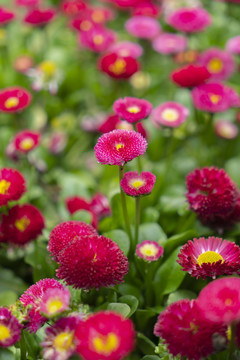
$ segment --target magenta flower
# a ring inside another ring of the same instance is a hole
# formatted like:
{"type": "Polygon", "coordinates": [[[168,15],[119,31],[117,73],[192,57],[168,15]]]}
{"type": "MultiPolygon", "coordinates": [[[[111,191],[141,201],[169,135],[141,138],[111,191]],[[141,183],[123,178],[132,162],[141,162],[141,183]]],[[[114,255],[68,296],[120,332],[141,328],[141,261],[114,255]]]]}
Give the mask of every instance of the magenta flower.
{"type": "Polygon", "coordinates": [[[177,262],[182,266],[183,270],[188,272],[193,277],[206,279],[204,278],[208,277],[216,278],[216,276],[224,275],[232,275],[240,270],[240,248],[235,243],[215,237],[210,237],[206,239],[204,237],[190,241],[190,239],[181,249],[177,262]]]}
{"type": "Polygon", "coordinates": [[[13,345],[20,339],[21,331],[21,326],[18,321],[16,317],[12,315],[12,314],[7,308],[1,307],[0,308],[0,347],[8,347],[13,345]]]}
{"type": "Polygon", "coordinates": [[[214,125],[215,134],[222,138],[227,139],[233,139],[237,137],[239,130],[238,132],[238,127],[232,122],[225,120],[218,120],[214,125]]]}
{"type": "Polygon", "coordinates": [[[97,143],[94,149],[96,157],[98,162],[102,164],[115,165],[121,166],[139,156],[144,154],[147,148],[147,142],[145,138],[139,133],[134,131],[126,130],[114,130],[114,131],[104,134],[99,138],[97,143]]]}
{"type": "Polygon", "coordinates": [[[236,37],[231,38],[227,41],[226,45],[226,49],[229,53],[239,55],[240,53],[240,36],[236,36],[236,37]]]}
{"type": "Polygon", "coordinates": [[[0,92],[0,112],[4,112],[15,113],[21,111],[27,107],[28,107],[32,99],[32,95],[25,89],[21,87],[7,87],[9,88],[2,89],[0,92]]]}
{"type": "Polygon", "coordinates": [[[235,69],[235,63],[233,58],[232,55],[227,52],[226,51],[215,48],[210,48],[201,54],[198,59],[198,63],[201,65],[206,66],[207,69],[211,75],[211,79],[216,81],[229,79],[228,78],[234,73],[235,69]]]}
{"type": "Polygon", "coordinates": [[[123,189],[123,190],[127,195],[137,197],[143,195],[147,195],[151,193],[156,180],[156,177],[150,172],[142,172],[139,176],[138,172],[129,172],[125,173],[123,178],[120,183],[120,184],[123,189]]]}
{"type": "Polygon", "coordinates": [[[154,50],[161,54],[169,55],[174,54],[178,54],[176,53],[183,52],[187,47],[187,38],[184,36],[171,33],[161,33],[153,40],[152,45],[154,50]]]}
{"type": "Polygon", "coordinates": [[[51,288],[46,290],[42,297],[39,309],[40,313],[48,318],[54,317],[55,316],[69,309],[69,304],[71,295],[68,289],[66,288],[51,288]]]}
{"type": "Polygon", "coordinates": [[[79,41],[80,47],[82,47],[93,51],[98,53],[106,51],[114,42],[115,40],[115,33],[112,31],[108,29],[98,25],[98,26],[94,25],[89,31],[83,31],[79,32],[79,41]]]}
{"type": "Polygon", "coordinates": [[[121,98],[115,101],[113,107],[113,109],[118,116],[124,120],[125,120],[131,123],[134,123],[138,121],[142,120],[146,118],[151,114],[152,110],[152,106],[148,101],[144,99],[140,99],[132,97],[126,97],[122,99],[121,98]]]}
{"type": "Polygon", "coordinates": [[[155,108],[153,112],[153,123],[157,126],[161,126],[161,125],[169,127],[177,127],[179,126],[185,121],[189,114],[189,110],[187,108],[180,104],[175,102],[169,102],[171,101],[164,103],[155,108]]]}
{"type": "Polygon", "coordinates": [[[108,48],[109,51],[117,54],[117,55],[125,57],[128,56],[132,57],[136,59],[142,55],[143,53],[143,49],[139,44],[129,41],[120,41],[122,42],[117,42],[111,45],[109,49],[108,48]]]}
{"type": "Polygon", "coordinates": [[[171,13],[167,16],[166,22],[174,28],[178,30],[186,33],[190,33],[199,32],[205,30],[211,23],[211,18],[209,14],[205,9],[201,8],[180,8],[171,13]]]}
{"type": "Polygon", "coordinates": [[[5,25],[9,23],[13,20],[14,20],[15,16],[16,15],[12,12],[2,7],[0,7],[0,26],[1,26],[5,25]]]}
{"type": "Polygon", "coordinates": [[[145,16],[133,16],[126,22],[125,27],[127,31],[128,32],[132,35],[138,38],[151,39],[158,35],[161,30],[161,28],[159,22],[151,17],[145,16]]]}
{"type": "Polygon", "coordinates": [[[159,245],[156,241],[144,240],[143,242],[137,245],[136,251],[136,255],[144,260],[149,262],[156,261],[162,256],[164,251],[163,247],[159,245]]]}
{"type": "Polygon", "coordinates": [[[31,151],[36,148],[39,144],[41,140],[41,134],[38,132],[30,130],[22,130],[15,135],[12,141],[14,145],[16,150],[22,153],[27,153],[31,151]]]}
{"type": "Polygon", "coordinates": [[[0,170],[0,206],[7,205],[9,201],[18,200],[19,200],[22,195],[26,190],[26,183],[24,178],[22,174],[15,169],[8,168],[4,168],[0,170]]]}

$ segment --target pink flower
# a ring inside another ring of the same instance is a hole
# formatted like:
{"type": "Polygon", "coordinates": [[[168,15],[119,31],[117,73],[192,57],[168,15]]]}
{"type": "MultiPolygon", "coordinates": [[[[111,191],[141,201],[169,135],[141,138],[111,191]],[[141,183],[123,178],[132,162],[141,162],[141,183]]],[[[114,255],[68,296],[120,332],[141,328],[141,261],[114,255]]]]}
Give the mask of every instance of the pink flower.
{"type": "Polygon", "coordinates": [[[0,206],[7,205],[9,201],[18,200],[19,200],[22,195],[26,190],[26,183],[24,178],[21,173],[14,169],[8,168],[10,169],[4,168],[0,170],[0,206]]]}
{"type": "Polygon", "coordinates": [[[152,45],[154,50],[161,54],[169,55],[170,54],[175,54],[184,51],[187,47],[187,39],[185,36],[169,33],[163,33],[159,35],[153,40],[153,41],[152,45]]]}
{"type": "Polygon", "coordinates": [[[210,283],[205,287],[201,291],[197,300],[197,303],[203,314],[205,318],[209,319],[210,321],[217,322],[225,323],[227,325],[240,320],[240,278],[224,278],[218,279],[210,283]]]}
{"type": "Polygon", "coordinates": [[[198,59],[198,63],[203,66],[205,66],[211,75],[211,79],[216,81],[229,79],[228,78],[234,73],[235,69],[235,63],[233,57],[227,52],[226,51],[215,48],[210,48],[201,54],[198,59]]]}
{"type": "Polygon", "coordinates": [[[164,251],[163,247],[158,244],[158,243],[154,241],[144,240],[143,242],[137,245],[136,251],[136,255],[140,258],[144,259],[144,260],[149,262],[156,261],[162,256],[164,251]]]}
{"type": "Polygon", "coordinates": [[[79,34],[79,45],[83,47],[98,53],[106,51],[109,47],[115,40],[115,33],[112,31],[99,25],[96,25],[93,27],[88,31],[81,31],[79,34]]]}
{"type": "Polygon", "coordinates": [[[179,126],[185,121],[189,114],[189,110],[187,108],[180,104],[175,102],[169,102],[171,101],[164,103],[155,108],[153,112],[153,121],[156,126],[162,125],[164,126],[173,127],[177,127],[179,126]]]}
{"type": "Polygon", "coordinates": [[[35,8],[37,9],[29,10],[24,19],[24,22],[29,25],[42,27],[46,25],[51,21],[52,21],[56,14],[56,11],[52,8],[43,9],[35,8]]]}
{"type": "Polygon", "coordinates": [[[190,240],[181,248],[177,262],[182,266],[184,271],[188,271],[191,276],[204,279],[208,277],[216,278],[216,276],[224,275],[232,275],[240,270],[240,248],[235,243],[215,237],[209,237],[208,239],[202,238],[190,240]]]}
{"type": "Polygon", "coordinates": [[[240,36],[236,36],[236,37],[231,38],[227,41],[226,48],[226,49],[229,53],[239,55],[240,53],[240,36]]]}
{"type": "Polygon", "coordinates": [[[41,301],[39,309],[40,313],[45,316],[49,318],[53,317],[69,309],[69,304],[71,295],[68,289],[66,288],[50,288],[46,290],[46,291],[43,295],[41,301]]]}
{"type": "Polygon", "coordinates": [[[115,165],[121,166],[139,156],[144,154],[147,148],[147,142],[144,138],[140,133],[134,131],[124,130],[114,130],[114,131],[104,134],[99,138],[97,143],[94,149],[96,157],[98,162],[102,164],[115,165]]]}
{"type": "Polygon", "coordinates": [[[121,98],[115,101],[113,107],[113,109],[118,116],[124,120],[125,120],[131,123],[134,123],[138,121],[142,120],[146,118],[151,114],[152,110],[152,106],[148,101],[144,99],[140,99],[132,97],[126,97],[122,99],[121,98]]]}
{"type": "Polygon", "coordinates": [[[205,30],[211,23],[211,18],[209,14],[205,9],[201,8],[180,8],[171,13],[167,16],[166,22],[174,28],[180,31],[187,33],[199,32],[205,30]]]}
{"type": "Polygon", "coordinates": [[[220,137],[226,139],[233,139],[237,137],[239,130],[238,132],[238,127],[232,122],[225,120],[218,120],[214,125],[214,129],[216,134],[220,137]]]}
{"type": "Polygon", "coordinates": [[[123,178],[120,183],[120,184],[123,189],[123,190],[127,195],[136,197],[138,196],[147,195],[151,193],[156,180],[156,177],[150,172],[142,172],[139,176],[138,172],[129,172],[125,173],[123,178]]]}
{"type": "Polygon", "coordinates": [[[2,7],[0,7],[0,24],[1,26],[5,25],[9,23],[15,18],[15,14],[12,12],[2,7]]]}
{"type": "Polygon", "coordinates": [[[39,4],[39,0],[15,0],[17,6],[30,7],[35,6],[39,4]]]}
{"type": "Polygon", "coordinates": [[[28,153],[28,152],[33,150],[34,149],[38,146],[41,139],[41,134],[38,132],[37,132],[30,130],[22,130],[22,131],[18,133],[14,136],[13,143],[15,147],[16,150],[22,153],[28,153]]]}
{"type": "Polygon", "coordinates": [[[86,360],[120,360],[128,355],[134,349],[134,340],[135,334],[132,321],[123,317],[123,316],[116,312],[110,311],[100,311],[89,316],[86,321],[85,321],[79,325],[76,330],[75,335],[78,341],[77,352],[80,356],[86,360]]]}
{"type": "Polygon", "coordinates": [[[139,44],[129,41],[120,41],[122,42],[117,42],[111,45],[109,49],[109,51],[115,53],[120,56],[128,56],[132,57],[136,59],[142,55],[143,53],[143,49],[139,44]]]}
{"type": "Polygon", "coordinates": [[[20,87],[7,87],[9,88],[2,89],[0,92],[0,112],[7,112],[14,113],[20,111],[21,111],[27,107],[30,103],[32,99],[32,95],[25,89],[20,87]]]}
{"type": "Polygon", "coordinates": [[[155,18],[160,16],[161,14],[161,8],[148,0],[145,0],[141,2],[136,4],[137,5],[133,7],[132,11],[132,15],[135,16],[142,16],[155,17],[155,18]]]}
{"type": "Polygon", "coordinates": [[[0,308],[0,347],[4,347],[2,348],[8,347],[13,345],[18,341],[19,341],[21,334],[21,326],[16,317],[12,315],[11,310],[10,312],[7,308],[1,307],[0,308]]]}
{"type": "Polygon", "coordinates": [[[90,205],[93,211],[97,216],[100,219],[104,217],[112,215],[111,214],[111,210],[108,198],[104,195],[101,193],[96,193],[92,198],[90,205]]]}
{"type": "Polygon", "coordinates": [[[80,210],[81,210],[89,212],[91,216],[91,225],[95,228],[99,227],[98,226],[98,220],[96,215],[92,209],[90,203],[84,198],[82,198],[78,196],[73,196],[65,199],[66,206],[71,215],[80,210]]]}
{"type": "Polygon", "coordinates": [[[151,39],[157,36],[161,30],[161,28],[159,22],[151,17],[145,16],[136,16],[132,17],[126,22],[125,27],[128,32],[132,35],[138,38],[151,39]]]}
{"type": "Polygon", "coordinates": [[[71,17],[77,16],[77,15],[82,13],[86,8],[87,6],[84,1],[80,0],[63,0],[61,4],[61,9],[63,13],[67,16],[73,16],[71,17]]]}

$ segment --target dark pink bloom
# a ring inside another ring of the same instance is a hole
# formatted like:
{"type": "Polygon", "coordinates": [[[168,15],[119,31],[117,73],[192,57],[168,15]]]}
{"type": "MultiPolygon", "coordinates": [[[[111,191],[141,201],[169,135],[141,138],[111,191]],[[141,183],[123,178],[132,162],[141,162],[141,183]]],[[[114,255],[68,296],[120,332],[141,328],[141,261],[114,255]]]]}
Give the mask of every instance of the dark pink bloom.
{"type": "Polygon", "coordinates": [[[136,59],[142,55],[143,53],[143,49],[139,44],[129,41],[120,41],[122,42],[117,42],[113,44],[110,46],[109,51],[115,53],[120,56],[128,56],[132,57],[136,59]]]}
{"type": "Polygon", "coordinates": [[[94,149],[96,157],[98,162],[102,164],[115,165],[121,166],[126,163],[139,156],[144,154],[147,148],[147,142],[140,133],[134,131],[124,130],[114,130],[114,131],[104,134],[99,138],[97,143],[94,149]]]}
{"type": "Polygon", "coordinates": [[[135,6],[134,7],[132,10],[133,17],[134,16],[142,16],[155,17],[159,17],[159,16],[161,13],[161,8],[148,0],[144,0],[146,1],[141,2],[135,6]]]}
{"type": "Polygon", "coordinates": [[[39,0],[15,0],[17,6],[30,7],[31,7],[35,6],[39,4],[39,0]]]}
{"type": "Polygon", "coordinates": [[[43,295],[41,301],[39,309],[40,313],[48,318],[51,318],[55,316],[60,314],[66,310],[70,309],[69,308],[70,299],[71,295],[68,289],[69,288],[50,288],[46,290],[46,291],[43,295]]]}
{"type": "Polygon", "coordinates": [[[104,24],[109,21],[114,19],[115,15],[114,11],[113,10],[106,7],[101,7],[95,6],[93,7],[88,9],[90,19],[95,23],[98,24],[104,24]]]}
{"type": "Polygon", "coordinates": [[[120,183],[122,188],[127,195],[136,197],[138,196],[147,195],[151,193],[156,180],[156,176],[150,172],[143,172],[139,175],[137,171],[135,172],[127,172],[125,173],[123,178],[120,183]]]}
{"type": "Polygon", "coordinates": [[[64,0],[61,4],[61,9],[64,14],[68,16],[75,16],[82,13],[87,7],[86,3],[84,1],[80,0],[64,0]]]}
{"type": "Polygon", "coordinates": [[[0,92],[0,112],[17,112],[22,110],[27,107],[30,103],[32,99],[32,95],[25,89],[20,87],[11,87],[3,89],[0,92]]]}
{"type": "Polygon", "coordinates": [[[103,217],[110,216],[111,214],[111,210],[109,201],[107,197],[101,193],[96,193],[92,198],[90,205],[93,211],[100,220],[103,217]]]}
{"type": "Polygon", "coordinates": [[[151,39],[155,37],[160,33],[161,29],[159,22],[151,17],[145,16],[133,16],[126,22],[125,27],[128,32],[132,35],[138,38],[151,39]]]}
{"type": "MultiPolygon", "coordinates": [[[[187,300],[181,300],[171,304],[160,314],[154,328],[154,334],[159,337],[165,340],[170,353],[175,356],[179,355],[182,357],[186,357],[192,360],[199,360],[206,357],[214,352],[213,345],[213,335],[218,334],[225,336],[226,329],[221,324],[212,322],[210,320],[204,318],[203,313],[199,308],[196,300],[187,300]]],[[[209,299],[210,294],[206,293],[205,295],[205,299],[209,299]]],[[[212,301],[216,300],[213,296],[212,301]]]]}
{"type": "Polygon", "coordinates": [[[136,255],[140,258],[144,259],[144,260],[149,262],[156,261],[163,255],[164,250],[162,246],[161,246],[155,241],[144,240],[143,242],[137,245],[136,251],[136,255]]]}
{"type": "Polygon", "coordinates": [[[28,153],[28,152],[33,150],[34,149],[38,146],[41,139],[41,134],[38,132],[37,132],[30,130],[24,130],[16,134],[13,140],[13,143],[17,151],[21,152],[22,153],[28,153]]]}
{"type": "Polygon", "coordinates": [[[10,169],[4,168],[0,170],[0,206],[7,205],[9,201],[18,200],[19,200],[22,195],[26,190],[26,183],[24,178],[20,172],[19,172],[15,169],[10,169]]]}
{"type": "Polygon", "coordinates": [[[34,26],[43,26],[47,25],[50,21],[52,21],[56,14],[56,13],[55,9],[51,8],[47,8],[49,9],[34,9],[29,11],[26,15],[24,19],[24,22],[27,24],[34,26]]]}
{"type": "Polygon", "coordinates": [[[184,36],[176,34],[170,33],[161,33],[153,40],[152,45],[154,50],[161,54],[169,55],[172,54],[176,54],[183,51],[187,48],[187,38],[184,36]]]}
{"type": "Polygon", "coordinates": [[[98,131],[102,133],[107,133],[111,131],[115,130],[121,121],[118,115],[111,115],[113,114],[109,115],[105,118],[104,118],[102,122],[98,128],[98,131]]]}
{"type": "Polygon", "coordinates": [[[89,212],[93,221],[91,223],[94,228],[96,228],[98,227],[98,220],[96,215],[93,211],[89,202],[84,198],[82,198],[78,196],[74,196],[66,199],[65,200],[66,205],[68,210],[70,213],[70,214],[74,214],[76,212],[80,210],[83,210],[89,212]]]}
{"type": "Polygon", "coordinates": [[[201,310],[205,318],[209,319],[210,321],[217,322],[225,323],[227,325],[240,320],[240,278],[230,277],[218,279],[210,283],[205,287],[201,291],[197,300],[197,303],[201,310]]]}
{"type": "Polygon", "coordinates": [[[202,238],[190,240],[181,248],[177,262],[182,266],[183,270],[188,272],[191,276],[204,279],[208,277],[216,278],[216,276],[225,275],[231,275],[240,271],[240,248],[235,243],[215,237],[211,237],[207,238],[201,237],[202,238]]]}
{"type": "Polygon", "coordinates": [[[112,31],[99,25],[95,25],[88,31],[81,31],[79,34],[79,42],[80,46],[86,48],[95,52],[103,52],[105,51],[114,43],[115,39],[115,33],[112,31]]]}
{"type": "Polygon", "coordinates": [[[8,24],[10,22],[15,18],[15,14],[12,12],[2,7],[0,7],[0,24],[1,26],[4,25],[8,24]]]}
{"type": "Polygon", "coordinates": [[[225,139],[229,139],[230,140],[236,138],[238,134],[238,128],[233,122],[225,120],[218,120],[214,125],[214,129],[216,134],[220,137],[225,139]]]}
{"type": "Polygon", "coordinates": [[[140,70],[140,65],[134,57],[128,56],[120,56],[117,54],[113,52],[114,53],[109,53],[101,57],[98,62],[98,69],[107,74],[111,77],[117,79],[128,79],[135,73],[140,70]]]}
{"type": "Polygon", "coordinates": [[[75,335],[78,341],[77,349],[77,353],[86,360],[120,360],[124,358],[133,350],[135,334],[132,321],[123,317],[121,314],[111,311],[100,311],[89,316],[86,321],[85,321],[78,326],[76,330],[75,335]]]}
{"type": "Polygon", "coordinates": [[[144,99],[140,99],[132,97],[126,97],[122,99],[121,98],[115,101],[113,107],[113,109],[118,116],[124,120],[125,120],[131,123],[134,123],[138,121],[142,120],[146,118],[151,114],[152,110],[152,106],[148,101],[144,99]]]}
{"type": "Polygon", "coordinates": [[[128,271],[128,262],[127,258],[120,249],[118,245],[110,239],[103,236],[93,235],[88,235],[84,236],[81,236],[78,241],[75,241],[58,255],[58,261],[60,265],[59,269],[57,271],[57,276],[68,284],[73,286],[75,288],[85,288],[87,289],[111,286],[122,282],[124,277],[128,271]]]}
{"type": "Polygon", "coordinates": [[[7,308],[1,307],[0,308],[0,347],[8,347],[13,345],[18,341],[19,341],[21,334],[21,326],[16,317],[12,315],[11,310],[10,312],[7,308]]]}
{"type": "Polygon", "coordinates": [[[152,119],[153,119],[153,123],[157,126],[162,126],[160,125],[171,127],[177,127],[179,126],[185,121],[189,114],[189,110],[187,108],[180,104],[175,102],[170,102],[170,101],[160,105],[154,109],[152,119]]]}
{"type": "Polygon", "coordinates": [[[185,87],[190,88],[197,86],[198,86],[204,83],[211,77],[210,73],[206,67],[207,66],[195,65],[187,65],[175,70],[171,73],[171,80],[175,83],[181,87],[185,87]]]}
{"type": "Polygon", "coordinates": [[[180,31],[187,33],[199,32],[205,30],[211,23],[211,18],[209,14],[205,9],[201,8],[180,8],[171,13],[167,16],[166,22],[174,28],[180,31]]]}

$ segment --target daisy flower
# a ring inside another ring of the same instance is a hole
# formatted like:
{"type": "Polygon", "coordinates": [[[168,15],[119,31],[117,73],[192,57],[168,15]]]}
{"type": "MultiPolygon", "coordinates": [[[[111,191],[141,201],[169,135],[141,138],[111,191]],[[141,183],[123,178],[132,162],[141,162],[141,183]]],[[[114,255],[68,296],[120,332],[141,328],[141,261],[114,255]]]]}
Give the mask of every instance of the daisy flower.
{"type": "Polygon", "coordinates": [[[150,172],[142,172],[139,176],[138,172],[129,172],[125,173],[123,178],[120,183],[121,186],[123,190],[127,195],[136,197],[144,195],[147,195],[151,193],[156,180],[156,179],[155,175],[150,172]]]}
{"type": "Polygon", "coordinates": [[[14,145],[16,150],[22,153],[27,153],[31,151],[37,147],[38,146],[41,139],[41,134],[38,132],[37,132],[30,130],[23,130],[15,135],[12,141],[12,142],[14,145]]]}
{"type": "Polygon", "coordinates": [[[15,169],[10,169],[4,168],[0,170],[0,206],[7,205],[9,201],[18,200],[19,200],[22,195],[26,190],[26,183],[24,178],[22,174],[15,169]]]}
{"type": "Polygon", "coordinates": [[[163,255],[164,249],[158,243],[154,241],[144,240],[143,242],[137,245],[136,251],[136,255],[144,260],[149,262],[156,261],[163,255]]]}
{"type": "Polygon", "coordinates": [[[30,103],[32,99],[32,95],[25,89],[20,87],[11,87],[3,89],[0,92],[0,112],[7,112],[14,113],[20,111],[21,111],[27,107],[30,103]]]}
{"type": "Polygon", "coordinates": [[[183,51],[187,48],[187,39],[185,36],[171,33],[162,33],[155,37],[152,43],[153,49],[157,52],[161,54],[167,55],[176,54],[183,51]]]}
{"type": "Polygon", "coordinates": [[[128,79],[135,73],[140,70],[140,65],[134,57],[130,56],[121,56],[114,52],[111,52],[101,57],[98,62],[98,66],[99,70],[100,70],[108,75],[113,78],[118,79],[128,79]]]}
{"type": "Polygon", "coordinates": [[[224,139],[228,139],[230,140],[236,138],[238,135],[238,127],[232,122],[225,120],[218,120],[214,125],[215,134],[224,139]]]}
{"type": "Polygon", "coordinates": [[[113,108],[114,112],[121,118],[131,123],[134,123],[138,121],[142,120],[146,118],[151,114],[152,110],[152,106],[147,100],[135,98],[133,97],[124,97],[126,98],[116,100],[114,103],[113,108]]]}
{"type": "Polygon", "coordinates": [[[62,288],[50,288],[46,290],[46,291],[43,295],[41,301],[39,309],[40,313],[45,316],[49,318],[53,317],[69,309],[69,304],[71,295],[68,289],[66,288],[60,289],[62,288]]]}
{"type": "Polygon", "coordinates": [[[0,347],[7,347],[11,346],[17,342],[20,338],[21,332],[21,326],[18,321],[16,317],[12,315],[12,314],[7,308],[1,307],[0,308],[0,347]]]}
{"type": "Polygon", "coordinates": [[[137,15],[139,16],[134,16],[132,17],[126,22],[125,27],[128,33],[138,38],[151,39],[158,35],[160,33],[161,29],[159,22],[151,17],[147,16],[143,16],[137,15]]]}
{"type": "Polygon", "coordinates": [[[167,17],[166,22],[174,28],[185,33],[190,33],[199,32],[205,30],[211,23],[211,18],[208,12],[204,9],[199,7],[200,8],[180,8],[170,13],[167,17]]]}
{"type": "Polygon", "coordinates": [[[158,126],[161,125],[169,127],[177,127],[179,126],[185,121],[189,114],[189,110],[185,107],[179,103],[169,101],[160,105],[154,109],[152,120],[153,118],[153,123],[158,126]]]}

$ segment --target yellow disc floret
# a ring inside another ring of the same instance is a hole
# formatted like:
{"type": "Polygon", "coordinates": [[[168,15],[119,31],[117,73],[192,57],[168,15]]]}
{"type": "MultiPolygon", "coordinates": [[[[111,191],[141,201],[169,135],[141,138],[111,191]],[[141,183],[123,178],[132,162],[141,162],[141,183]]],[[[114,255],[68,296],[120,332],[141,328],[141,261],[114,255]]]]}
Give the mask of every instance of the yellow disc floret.
{"type": "Polygon", "coordinates": [[[8,339],[11,335],[10,331],[8,327],[2,324],[0,324],[0,341],[4,341],[8,339]]]}
{"type": "Polygon", "coordinates": [[[73,333],[67,332],[63,332],[56,336],[56,337],[54,341],[54,347],[55,347],[57,351],[66,351],[70,349],[73,345],[73,333]]]}
{"type": "Polygon", "coordinates": [[[221,260],[222,263],[224,260],[222,256],[218,253],[214,251],[207,251],[201,254],[200,254],[197,260],[198,265],[200,266],[204,263],[209,263],[211,264],[216,262],[220,260],[221,260]]]}
{"type": "Polygon", "coordinates": [[[100,335],[93,338],[93,346],[95,351],[99,354],[106,356],[110,355],[113,351],[116,351],[119,345],[119,339],[117,335],[113,333],[110,333],[106,336],[100,335]]]}
{"type": "Polygon", "coordinates": [[[139,248],[139,250],[143,256],[147,257],[152,256],[156,256],[158,252],[159,249],[153,244],[152,244],[146,243],[148,244],[145,244],[139,248]]]}
{"type": "Polygon", "coordinates": [[[218,58],[214,58],[212,59],[211,59],[207,66],[207,70],[208,69],[210,73],[218,73],[223,69],[223,65],[222,61],[218,58]]]}
{"type": "Polygon", "coordinates": [[[127,111],[131,113],[135,114],[139,113],[141,109],[137,106],[131,106],[127,108],[127,111]]]}
{"type": "Polygon", "coordinates": [[[119,75],[123,74],[126,70],[126,64],[125,60],[121,59],[117,59],[114,63],[109,66],[109,70],[115,74],[115,75],[119,75]]]}
{"type": "Polygon", "coordinates": [[[7,181],[4,179],[0,181],[0,193],[1,195],[5,195],[7,192],[11,184],[11,183],[7,181]]]}
{"type": "Polygon", "coordinates": [[[5,108],[10,109],[18,106],[19,105],[19,101],[18,97],[9,97],[5,102],[4,104],[5,108]]]}
{"type": "Polygon", "coordinates": [[[138,189],[145,185],[146,182],[144,180],[140,179],[132,179],[130,182],[130,186],[135,189],[140,190],[138,189]]]}
{"type": "Polygon", "coordinates": [[[209,96],[212,103],[215,104],[219,103],[219,101],[220,101],[222,97],[219,95],[214,94],[210,94],[209,96]]]}
{"type": "Polygon", "coordinates": [[[22,218],[15,221],[15,224],[14,224],[17,229],[22,232],[26,230],[26,229],[30,223],[30,220],[25,216],[23,217],[22,218]]]}
{"type": "Polygon", "coordinates": [[[118,152],[119,150],[124,148],[124,144],[122,143],[117,143],[115,146],[117,150],[118,152]]]}
{"type": "Polygon", "coordinates": [[[179,119],[179,114],[176,110],[172,109],[165,109],[162,113],[162,118],[167,121],[170,122],[174,122],[179,119]]]}
{"type": "Polygon", "coordinates": [[[20,146],[20,149],[24,150],[28,150],[32,148],[34,145],[34,140],[32,138],[28,137],[24,139],[20,142],[19,148],[20,146]]]}
{"type": "Polygon", "coordinates": [[[47,313],[50,315],[53,315],[59,312],[59,311],[62,307],[63,306],[63,302],[59,299],[49,299],[46,305],[47,309],[47,313]]]}

